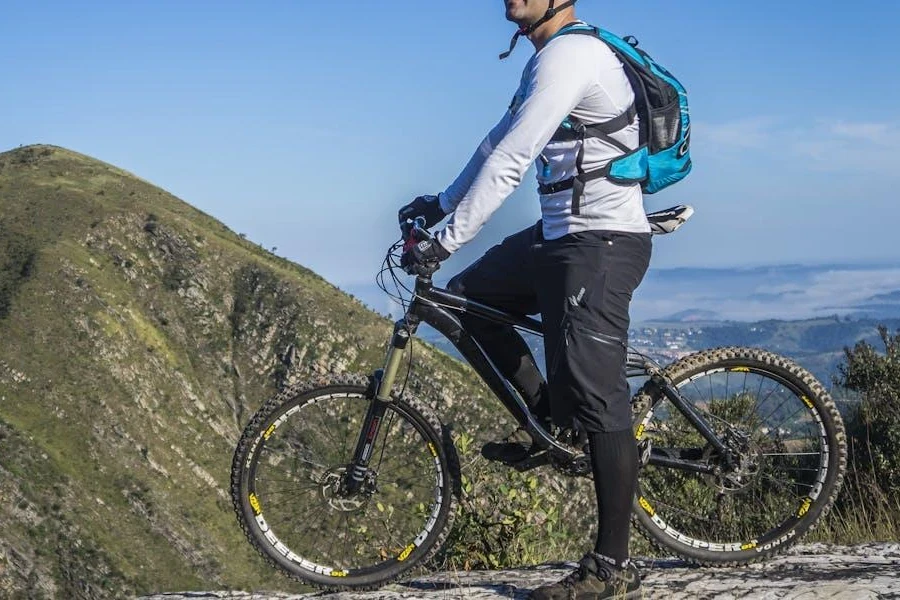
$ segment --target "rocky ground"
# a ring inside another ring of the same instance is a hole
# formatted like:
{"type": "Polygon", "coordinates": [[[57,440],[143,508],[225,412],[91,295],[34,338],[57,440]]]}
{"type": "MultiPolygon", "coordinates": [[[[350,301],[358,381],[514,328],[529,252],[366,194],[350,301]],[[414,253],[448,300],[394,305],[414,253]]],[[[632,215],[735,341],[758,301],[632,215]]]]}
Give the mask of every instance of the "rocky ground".
{"type": "MultiPolygon", "coordinates": [[[[644,580],[644,598],[733,600],[738,599],[842,599],[851,600],[900,598],[900,544],[868,544],[850,547],[838,547],[819,544],[797,546],[784,555],[764,563],[740,568],[717,569],[692,567],[679,560],[638,561],[644,580]]],[[[376,592],[330,594],[329,600],[390,600],[405,599],[442,600],[450,598],[489,600],[504,598],[524,599],[532,588],[564,576],[568,566],[558,564],[520,570],[443,573],[419,577],[386,587],[376,592]]],[[[221,591],[159,594],[144,597],[139,600],[296,600],[310,598],[318,594],[291,595],[274,592],[237,592],[221,591]]]]}

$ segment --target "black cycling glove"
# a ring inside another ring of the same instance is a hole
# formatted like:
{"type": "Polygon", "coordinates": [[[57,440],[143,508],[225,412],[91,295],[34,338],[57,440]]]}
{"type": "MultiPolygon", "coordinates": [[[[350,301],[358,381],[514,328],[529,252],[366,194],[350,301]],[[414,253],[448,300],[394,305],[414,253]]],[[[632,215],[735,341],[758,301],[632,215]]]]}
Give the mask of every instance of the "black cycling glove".
{"type": "Polygon", "coordinates": [[[432,195],[418,196],[410,203],[401,208],[398,212],[398,219],[400,223],[404,223],[408,219],[413,220],[417,217],[421,216],[425,218],[425,228],[428,229],[439,223],[447,215],[441,207],[437,196],[432,195]]]}
{"type": "Polygon", "coordinates": [[[440,267],[440,262],[447,259],[451,254],[439,244],[438,240],[423,240],[412,246],[401,258],[401,266],[407,273],[427,277],[432,275],[440,267]]]}

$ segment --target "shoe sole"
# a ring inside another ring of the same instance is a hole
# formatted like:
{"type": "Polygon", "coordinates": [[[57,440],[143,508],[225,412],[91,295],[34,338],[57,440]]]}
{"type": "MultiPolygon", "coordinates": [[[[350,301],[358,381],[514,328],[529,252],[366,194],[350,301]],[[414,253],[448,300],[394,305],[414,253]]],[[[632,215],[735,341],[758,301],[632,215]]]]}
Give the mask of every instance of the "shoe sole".
{"type": "MultiPolygon", "coordinates": [[[[639,600],[643,598],[643,589],[639,587],[639,589],[629,592],[624,595],[618,596],[613,597],[614,600],[639,600]]],[[[594,598],[598,599],[601,597],[598,595],[590,595],[585,598],[594,598]]]]}

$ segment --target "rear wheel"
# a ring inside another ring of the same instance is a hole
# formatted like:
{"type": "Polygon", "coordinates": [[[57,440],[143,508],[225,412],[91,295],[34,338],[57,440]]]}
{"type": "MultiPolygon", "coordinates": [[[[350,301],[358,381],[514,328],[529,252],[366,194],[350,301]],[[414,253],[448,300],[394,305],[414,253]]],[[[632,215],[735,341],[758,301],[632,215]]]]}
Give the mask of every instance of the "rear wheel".
{"type": "Polygon", "coordinates": [[[788,359],[757,348],[722,348],[689,355],[663,370],[678,392],[700,412],[719,437],[740,450],[740,460],[729,464],[710,445],[653,383],[646,384],[636,398],[636,437],[645,462],[649,454],[711,466],[713,473],[700,473],[649,464],[642,466],[634,510],[638,526],[655,545],[701,564],[741,564],[769,556],[796,542],[831,508],[840,487],[846,466],[846,443],[843,422],[829,394],[811,374],[788,359]]]}
{"type": "Polygon", "coordinates": [[[435,553],[445,538],[455,512],[455,491],[458,487],[458,467],[454,448],[441,424],[428,409],[407,397],[389,405],[382,421],[369,468],[359,489],[347,493],[347,472],[369,403],[363,379],[336,380],[323,386],[290,389],[266,404],[248,424],[238,445],[232,465],[232,498],[241,525],[251,543],[270,563],[292,577],[323,588],[374,588],[392,580],[435,553]]]}

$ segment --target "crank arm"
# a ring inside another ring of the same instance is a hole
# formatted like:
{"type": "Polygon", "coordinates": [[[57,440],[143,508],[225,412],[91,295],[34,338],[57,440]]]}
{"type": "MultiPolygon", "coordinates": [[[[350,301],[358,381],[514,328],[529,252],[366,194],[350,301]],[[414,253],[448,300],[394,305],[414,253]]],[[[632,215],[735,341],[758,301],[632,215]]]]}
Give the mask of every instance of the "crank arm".
{"type": "Polygon", "coordinates": [[[539,467],[551,464],[550,454],[544,450],[519,462],[509,465],[518,471],[521,472],[532,470],[539,467]]]}
{"type": "Polygon", "coordinates": [[[570,460],[575,458],[576,454],[573,450],[561,444],[554,438],[542,427],[537,422],[529,413],[525,425],[525,429],[533,439],[535,445],[542,450],[546,450],[555,457],[566,460],[570,460]]]}

